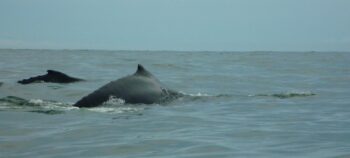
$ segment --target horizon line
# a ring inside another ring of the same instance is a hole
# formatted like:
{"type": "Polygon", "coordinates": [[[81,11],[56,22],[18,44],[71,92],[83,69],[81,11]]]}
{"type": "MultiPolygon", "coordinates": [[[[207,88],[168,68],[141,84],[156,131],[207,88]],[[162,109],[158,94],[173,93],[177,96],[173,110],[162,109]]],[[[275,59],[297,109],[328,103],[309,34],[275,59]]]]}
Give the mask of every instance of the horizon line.
{"type": "Polygon", "coordinates": [[[350,51],[346,51],[326,50],[321,50],[323,51],[317,50],[307,50],[303,51],[283,50],[171,50],[153,49],[155,50],[139,49],[92,49],[72,48],[0,48],[0,50],[36,50],[45,51],[43,50],[52,51],[105,51],[105,52],[110,51],[114,51],[137,52],[223,52],[221,53],[228,52],[258,52],[256,53],[263,52],[272,52],[270,53],[277,52],[290,52],[301,53],[310,52],[308,53],[318,52],[322,53],[323,52],[346,53],[349,53],[350,51]]]}

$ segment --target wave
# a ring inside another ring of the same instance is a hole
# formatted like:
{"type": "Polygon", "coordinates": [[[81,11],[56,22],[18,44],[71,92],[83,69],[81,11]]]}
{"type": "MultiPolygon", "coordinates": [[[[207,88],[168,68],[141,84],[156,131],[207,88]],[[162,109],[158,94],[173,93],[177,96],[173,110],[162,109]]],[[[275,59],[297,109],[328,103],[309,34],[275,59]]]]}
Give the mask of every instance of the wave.
{"type": "Polygon", "coordinates": [[[179,91],[180,95],[169,102],[166,102],[165,106],[166,105],[170,104],[173,105],[179,103],[185,103],[198,101],[202,102],[202,101],[206,102],[207,101],[214,101],[220,99],[228,99],[236,97],[238,95],[226,94],[219,94],[215,95],[211,94],[198,92],[199,93],[190,93],[180,92],[179,91]]]}
{"type": "MultiPolygon", "coordinates": [[[[121,114],[122,113],[139,113],[149,107],[149,105],[141,104],[131,105],[133,104],[126,104],[124,100],[118,98],[112,97],[102,105],[98,107],[90,108],[80,108],[76,107],[71,104],[54,101],[43,100],[39,99],[24,99],[19,97],[13,96],[8,96],[0,99],[0,111],[9,110],[22,111],[39,113],[52,115],[55,114],[60,114],[64,113],[68,111],[79,110],[103,113],[121,114]]],[[[181,91],[181,97],[177,97],[176,99],[171,102],[166,102],[159,104],[153,104],[156,105],[173,105],[199,101],[212,101],[224,99],[228,100],[240,98],[244,98],[249,99],[249,97],[273,97],[281,99],[285,99],[297,97],[305,97],[314,96],[317,94],[310,92],[293,92],[279,93],[265,94],[243,95],[223,94],[213,95],[205,93],[201,93],[187,94],[181,91]]]]}
{"type": "Polygon", "coordinates": [[[265,97],[273,97],[281,99],[285,99],[297,97],[307,97],[316,95],[315,93],[309,92],[285,92],[287,93],[282,93],[266,94],[260,94],[252,95],[250,96],[265,97]]]}
{"type": "Polygon", "coordinates": [[[53,115],[56,114],[61,114],[70,111],[77,110],[94,112],[105,113],[119,114],[124,113],[138,113],[144,110],[146,106],[132,106],[126,105],[124,101],[120,99],[112,97],[101,106],[92,108],[82,108],[76,107],[71,104],[54,101],[43,100],[39,99],[24,99],[19,97],[13,96],[8,96],[0,99],[0,111],[10,111],[8,110],[15,111],[30,112],[53,115]]]}
{"type": "Polygon", "coordinates": [[[237,94],[218,94],[214,95],[205,93],[198,93],[188,94],[181,92],[184,95],[176,100],[183,101],[206,101],[210,100],[214,101],[218,99],[232,99],[243,98],[248,99],[252,97],[272,97],[282,99],[286,99],[300,97],[306,97],[315,96],[316,94],[312,92],[284,92],[280,93],[262,94],[251,94],[247,95],[237,94]]]}
{"type": "Polygon", "coordinates": [[[186,68],[185,67],[181,67],[181,66],[176,64],[162,63],[155,63],[157,64],[152,64],[153,66],[163,68],[165,67],[173,69],[182,70],[186,70],[186,68]]]}
{"type": "Polygon", "coordinates": [[[8,97],[1,98],[0,101],[0,110],[9,110],[24,111],[40,113],[47,114],[60,114],[66,112],[64,111],[69,111],[77,109],[77,107],[74,107],[68,104],[63,103],[54,101],[50,101],[38,99],[29,99],[29,100],[14,96],[6,96],[8,97]]]}

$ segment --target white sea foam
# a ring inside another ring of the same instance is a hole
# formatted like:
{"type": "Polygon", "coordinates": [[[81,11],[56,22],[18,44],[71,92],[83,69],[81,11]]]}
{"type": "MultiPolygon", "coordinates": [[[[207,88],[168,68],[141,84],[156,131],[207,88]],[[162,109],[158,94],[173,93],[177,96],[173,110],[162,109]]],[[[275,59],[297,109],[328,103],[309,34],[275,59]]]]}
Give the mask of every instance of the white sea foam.
{"type": "Polygon", "coordinates": [[[197,92],[199,93],[188,94],[184,92],[179,92],[185,95],[191,96],[194,97],[210,97],[215,95],[211,95],[206,93],[197,92]]]}
{"type": "Polygon", "coordinates": [[[125,104],[125,100],[124,100],[120,98],[118,98],[114,96],[110,96],[108,100],[102,104],[105,105],[121,105],[125,104]]]}
{"type": "Polygon", "coordinates": [[[40,106],[40,108],[47,110],[52,110],[67,111],[79,109],[80,108],[72,106],[69,104],[63,103],[61,102],[47,101],[40,99],[31,99],[27,102],[29,103],[40,106]]]}
{"type": "Polygon", "coordinates": [[[137,107],[120,107],[122,106],[114,107],[105,107],[101,106],[103,107],[99,107],[89,108],[86,110],[90,111],[104,113],[110,113],[117,114],[126,113],[139,112],[143,110],[145,108],[137,107]]]}
{"type": "Polygon", "coordinates": [[[30,98],[29,103],[36,104],[40,105],[44,103],[44,101],[40,99],[31,99],[30,98]]]}

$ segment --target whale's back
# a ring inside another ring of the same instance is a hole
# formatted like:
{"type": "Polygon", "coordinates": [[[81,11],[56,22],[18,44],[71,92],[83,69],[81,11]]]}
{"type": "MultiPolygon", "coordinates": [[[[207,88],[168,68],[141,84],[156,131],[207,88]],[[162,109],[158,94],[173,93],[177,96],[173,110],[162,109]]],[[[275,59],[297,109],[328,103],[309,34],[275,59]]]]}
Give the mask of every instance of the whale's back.
{"type": "Polygon", "coordinates": [[[145,76],[135,75],[131,75],[111,82],[103,86],[92,93],[84,97],[73,106],[82,107],[94,107],[99,105],[108,100],[111,96],[118,98],[123,99],[126,103],[137,104],[137,103],[150,104],[157,102],[162,96],[163,89],[158,81],[151,78],[145,76]]]}

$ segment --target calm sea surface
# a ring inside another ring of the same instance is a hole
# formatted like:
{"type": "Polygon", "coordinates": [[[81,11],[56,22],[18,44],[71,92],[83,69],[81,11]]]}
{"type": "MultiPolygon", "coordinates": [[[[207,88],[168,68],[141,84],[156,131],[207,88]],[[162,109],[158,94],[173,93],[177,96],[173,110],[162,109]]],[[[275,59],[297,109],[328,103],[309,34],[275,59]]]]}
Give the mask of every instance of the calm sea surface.
{"type": "Polygon", "coordinates": [[[0,157],[8,158],[21,157],[111,157],[146,157],[150,158],[161,157],[171,158],[190,157],[255,157],[294,157],[317,158],[329,157],[346,158],[350,157],[350,53],[330,52],[184,52],[158,51],[103,51],[71,50],[17,50],[0,50],[0,157]],[[72,106],[79,99],[111,81],[135,72],[138,64],[142,64],[164,84],[187,95],[165,105],[128,105],[116,100],[111,100],[102,107],[80,109],[72,106]],[[61,71],[71,76],[87,79],[86,82],[68,84],[40,83],[22,85],[15,83],[22,79],[45,74],[48,69],[61,71]]]}

